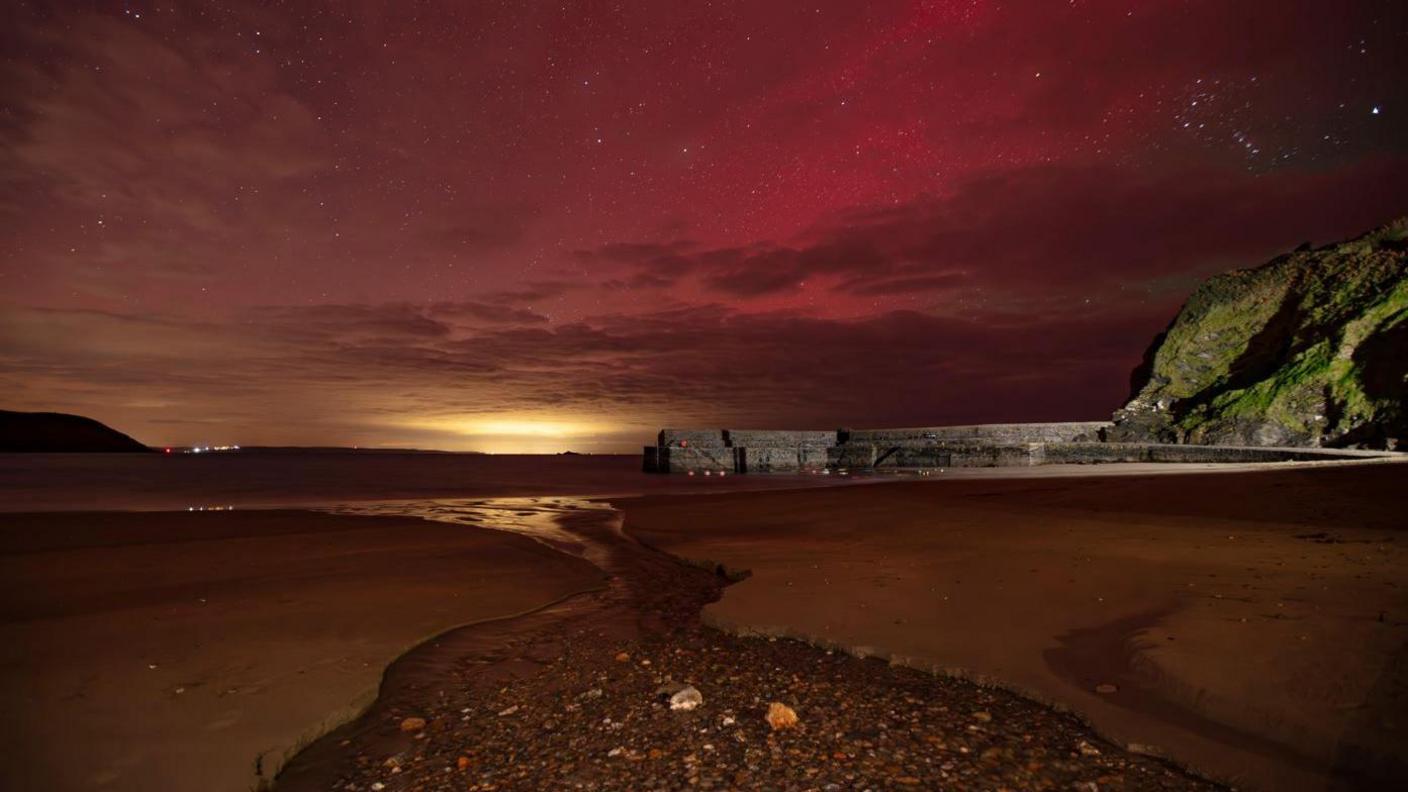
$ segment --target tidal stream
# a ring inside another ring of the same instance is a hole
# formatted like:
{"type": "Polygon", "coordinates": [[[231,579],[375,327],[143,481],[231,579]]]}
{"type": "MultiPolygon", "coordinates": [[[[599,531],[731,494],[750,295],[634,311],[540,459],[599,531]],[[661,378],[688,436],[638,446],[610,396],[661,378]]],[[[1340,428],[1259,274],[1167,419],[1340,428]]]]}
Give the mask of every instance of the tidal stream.
{"type": "Polygon", "coordinates": [[[605,583],[530,612],[455,628],[414,647],[387,667],[377,699],[361,716],[316,740],[289,760],[274,781],[279,792],[346,790],[712,789],[716,788],[824,790],[921,785],[951,788],[1066,788],[1095,779],[1128,781],[1132,789],[1212,789],[1216,786],[1149,757],[1133,756],[1102,740],[1075,718],[1009,693],[787,640],[737,637],[702,626],[699,613],[729,582],[722,570],[694,566],[643,545],[624,532],[621,513],[602,502],[569,497],[388,502],[336,507],[341,514],[414,516],[480,528],[514,532],[585,560],[602,571],[605,583]],[[687,711],[671,711],[669,694],[687,683],[703,690],[703,704],[687,711]],[[780,732],[765,715],[777,702],[796,707],[802,722],[780,732]]]}
{"type": "Polygon", "coordinates": [[[608,576],[602,588],[573,595],[526,614],[479,622],[453,629],[416,646],[387,667],[377,699],[361,716],[308,745],[282,768],[275,783],[280,792],[329,789],[352,768],[353,754],[388,755],[404,750],[411,737],[384,729],[390,713],[431,711],[444,708],[450,699],[485,693],[507,680],[532,674],[560,657],[568,641],[622,644],[683,627],[697,627],[701,607],[719,597],[726,580],[704,569],[692,567],[634,541],[622,532],[621,513],[602,502],[569,496],[364,503],[328,509],[337,513],[368,516],[400,515],[516,533],[592,563],[608,576]],[[468,665],[475,668],[467,690],[454,670],[468,665]]]}

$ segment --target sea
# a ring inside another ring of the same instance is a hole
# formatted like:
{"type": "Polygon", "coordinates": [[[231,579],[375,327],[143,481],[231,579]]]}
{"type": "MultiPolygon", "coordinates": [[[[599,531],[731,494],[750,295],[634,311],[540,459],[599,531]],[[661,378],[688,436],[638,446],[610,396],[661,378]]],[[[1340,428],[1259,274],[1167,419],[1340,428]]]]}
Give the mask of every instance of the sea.
{"type": "Polygon", "coordinates": [[[643,473],[639,455],[538,455],[245,451],[198,454],[0,454],[0,512],[118,510],[209,510],[324,506],[369,501],[464,498],[562,496],[623,496],[802,488],[839,484],[837,477],[819,474],[789,475],[664,475],[643,473]]]}

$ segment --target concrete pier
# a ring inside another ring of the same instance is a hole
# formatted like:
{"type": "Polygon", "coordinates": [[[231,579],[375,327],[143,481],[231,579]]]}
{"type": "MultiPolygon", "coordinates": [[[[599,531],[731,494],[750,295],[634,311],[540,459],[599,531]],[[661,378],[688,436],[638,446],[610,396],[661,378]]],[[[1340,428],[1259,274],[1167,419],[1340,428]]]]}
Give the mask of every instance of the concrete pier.
{"type": "Polygon", "coordinates": [[[1184,445],[1141,443],[1108,443],[1100,440],[1109,422],[1060,422],[1054,423],[998,424],[884,429],[791,430],[661,429],[656,445],[644,447],[644,471],[658,473],[801,473],[831,471],[870,471],[1131,462],[1261,462],[1374,458],[1388,453],[1339,449],[1184,445]]]}

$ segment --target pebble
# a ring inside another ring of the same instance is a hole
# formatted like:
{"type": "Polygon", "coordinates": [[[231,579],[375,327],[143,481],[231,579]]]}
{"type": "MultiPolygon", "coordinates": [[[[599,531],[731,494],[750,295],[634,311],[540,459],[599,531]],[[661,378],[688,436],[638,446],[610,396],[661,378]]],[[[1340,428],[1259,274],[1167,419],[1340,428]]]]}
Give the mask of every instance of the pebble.
{"type": "Polygon", "coordinates": [[[778,702],[770,702],[765,718],[772,730],[776,731],[795,727],[799,721],[798,716],[794,709],[785,704],[778,702]]]}
{"type": "Polygon", "coordinates": [[[418,717],[407,717],[401,721],[400,726],[401,731],[406,732],[416,732],[426,729],[427,722],[424,718],[418,717]]]}
{"type": "Polygon", "coordinates": [[[695,709],[703,703],[702,693],[692,686],[686,686],[673,694],[670,698],[669,705],[671,710],[682,711],[689,711],[695,709]]]}

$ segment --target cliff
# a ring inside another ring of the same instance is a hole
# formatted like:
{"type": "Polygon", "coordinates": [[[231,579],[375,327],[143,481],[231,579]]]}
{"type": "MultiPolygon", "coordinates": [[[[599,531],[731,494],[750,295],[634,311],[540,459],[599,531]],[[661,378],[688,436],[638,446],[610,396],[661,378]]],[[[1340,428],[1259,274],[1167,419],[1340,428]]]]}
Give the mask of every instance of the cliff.
{"type": "Polygon", "coordinates": [[[92,419],[75,415],[56,413],[31,413],[0,410],[0,452],[146,452],[150,449],[128,436],[92,419]]]}
{"type": "Polygon", "coordinates": [[[1132,375],[1131,400],[1114,415],[1115,425],[1105,432],[1105,439],[1117,442],[1171,442],[1192,444],[1399,447],[1408,447],[1408,252],[1408,217],[1357,238],[1313,250],[1306,246],[1255,268],[1218,275],[1198,287],[1163,334],[1157,337],[1132,375]]]}

